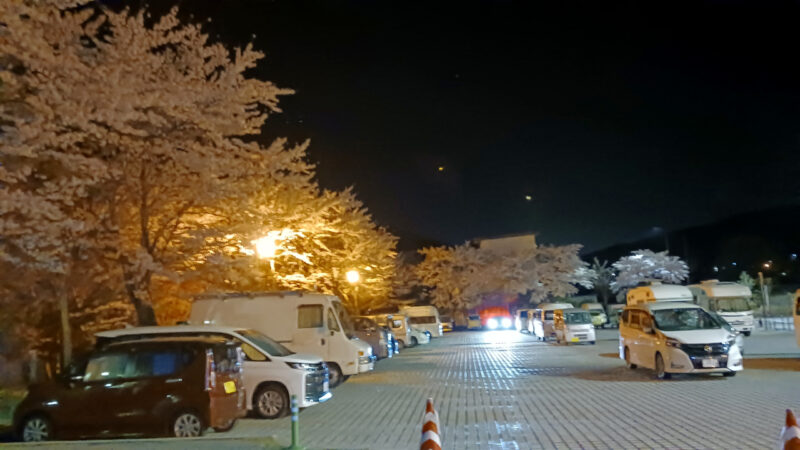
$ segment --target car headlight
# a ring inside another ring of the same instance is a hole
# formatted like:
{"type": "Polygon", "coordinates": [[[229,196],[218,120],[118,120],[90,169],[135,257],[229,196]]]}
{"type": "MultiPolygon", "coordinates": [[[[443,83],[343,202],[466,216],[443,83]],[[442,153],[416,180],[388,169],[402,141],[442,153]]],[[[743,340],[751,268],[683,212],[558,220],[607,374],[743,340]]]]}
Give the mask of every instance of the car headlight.
{"type": "Polygon", "coordinates": [[[509,318],[503,318],[501,321],[503,329],[504,328],[510,328],[512,325],[511,319],[509,318]]]}
{"type": "Polygon", "coordinates": [[[498,322],[495,318],[491,318],[487,320],[487,327],[490,329],[496,329],[498,326],[498,322]]]}
{"type": "Polygon", "coordinates": [[[303,363],[293,363],[287,362],[286,364],[290,367],[296,369],[311,371],[316,369],[315,365],[311,364],[303,363]]]}
{"type": "Polygon", "coordinates": [[[670,347],[677,348],[679,349],[682,348],[682,345],[678,340],[670,338],[665,339],[665,344],[670,347]]]}

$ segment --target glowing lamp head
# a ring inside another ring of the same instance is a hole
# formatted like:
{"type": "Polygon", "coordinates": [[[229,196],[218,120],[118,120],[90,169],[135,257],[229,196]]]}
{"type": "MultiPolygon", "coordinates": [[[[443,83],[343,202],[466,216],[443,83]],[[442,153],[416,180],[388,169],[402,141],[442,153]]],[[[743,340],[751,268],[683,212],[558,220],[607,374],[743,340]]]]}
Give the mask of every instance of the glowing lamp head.
{"type": "Polygon", "coordinates": [[[506,317],[501,319],[501,324],[503,328],[511,328],[512,324],[512,322],[510,318],[509,318],[506,317]]]}
{"type": "Polygon", "coordinates": [[[358,271],[354,270],[351,270],[346,273],[346,278],[349,283],[354,284],[358,283],[360,279],[360,275],[358,271]]]}
{"type": "Polygon", "coordinates": [[[499,324],[496,318],[491,318],[487,320],[487,327],[492,330],[497,329],[499,324]]]}
{"type": "Polygon", "coordinates": [[[255,245],[257,254],[261,258],[266,259],[275,257],[278,247],[275,237],[271,236],[264,236],[264,237],[254,240],[253,243],[255,245]]]}

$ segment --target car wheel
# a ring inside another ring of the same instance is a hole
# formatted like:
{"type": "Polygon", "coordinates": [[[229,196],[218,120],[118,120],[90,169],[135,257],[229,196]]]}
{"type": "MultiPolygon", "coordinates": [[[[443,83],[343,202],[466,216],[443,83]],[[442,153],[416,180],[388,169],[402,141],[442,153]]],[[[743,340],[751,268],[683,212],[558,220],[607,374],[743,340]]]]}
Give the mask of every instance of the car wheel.
{"type": "Polygon", "coordinates": [[[53,429],[52,422],[46,417],[42,415],[34,415],[25,419],[20,428],[20,437],[25,442],[38,442],[51,440],[53,437],[53,429]]]}
{"type": "Polygon", "coordinates": [[[590,341],[591,346],[592,345],[595,345],[596,343],[596,341],[590,341]]]}
{"type": "Polygon", "coordinates": [[[671,379],[671,374],[666,371],[665,366],[662,355],[658,352],[655,357],[655,366],[656,378],[662,380],[671,379]]]}
{"type": "Polygon", "coordinates": [[[202,420],[197,414],[191,411],[184,411],[176,416],[172,422],[170,428],[172,437],[198,437],[202,435],[204,428],[202,420]]]}
{"type": "Polygon", "coordinates": [[[415,337],[411,337],[410,343],[411,341],[411,346],[414,347],[418,345],[418,342],[416,338],[415,337]]]}
{"type": "Polygon", "coordinates": [[[722,375],[725,377],[733,377],[735,376],[737,372],[724,372],[722,375]]]}
{"type": "Polygon", "coordinates": [[[214,427],[214,431],[217,432],[221,433],[223,432],[227,432],[234,428],[237,422],[237,419],[232,419],[230,423],[226,426],[222,427],[214,427]]]}
{"type": "Polygon", "coordinates": [[[259,388],[256,392],[253,398],[253,404],[255,413],[260,417],[266,419],[275,419],[285,416],[289,410],[289,406],[288,395],[283,387],[277,384],[268,384],[259,388]]]}
{"type": "Polygon", "coordinates": [[[624,356],[626,364],[628,369],[636,369],[637,365],[631,362],[631,359],[629,349],[625,346],[624,352],[624,356]]]}
{"type": "Polygon", "coordinates": [[[332,389],[342,383],[345,379],[342,372],[340,367],[334,363],[328,363],[329,371],[329,384],[332,389]]]}
{"type": "Polygon", "coordinates": [[[751,331],[747,331],[743,332],[744,336],[749,337],[751,335],[751,331]]]}

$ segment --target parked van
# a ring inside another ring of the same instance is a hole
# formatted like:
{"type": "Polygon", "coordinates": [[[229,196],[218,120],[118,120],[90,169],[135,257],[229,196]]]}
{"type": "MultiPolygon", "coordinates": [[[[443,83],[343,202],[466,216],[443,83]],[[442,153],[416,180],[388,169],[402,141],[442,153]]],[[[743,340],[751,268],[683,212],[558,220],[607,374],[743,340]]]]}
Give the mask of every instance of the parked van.
{"type": "Polygon", "coordinates": [[[553,327],[555,334],[556,341],[559,343],[588,343],[594,345],[596,342],[596,336],[591,314],[587,311],[583,309],[572,308],[570,309],[558,309],[553,311],[553,327]]]}
{"type": "Polygon", "coordinates": [[[582,305],[581,304],[581,308],[589,313],[592,319],[592,324],[596,327],[604,327],[608,321],[608,317],[601,303],[586,303],[582,305]]]}
{"type": "Polygon", "coordinates": [[[356,336],[363,341],[369,343],[373,350],[373,354],[379,359],[393,357],[393,345],[389,337],[390,332],[384,328],[372,319],[368,317],[353,317],[353,323],[356,336]]]}
{"type": "Polygon", "coordinates": [[[516,313],[515,322],[515,326],[516,330],[522,333],[531,332],[532,328],[532,324],[531,320],[533,315],[534,309],[519,309],[516,313]]]}
{"type": "Polygon", "coordinates": [[[699,284],[689,285],[695,303],[704,308],[716,312],[723,318],[736,330],[748,337],[754,328],[754,317],[750,300],[752,296],[752,292],[746,285],[730,282],[721,282],[717,280],[705,280],[699,284]]]}
{"type": "Polygon", "coordinates": [[[797,344],[800,348],[800,289],[798,289],[794,295],[793,302],[793,313],[794,327],[796,336],[797,344]]]}
{"type": "Polygon", "coordinates": [[[470,330],[478,330],[482,328],[481,320],[479,315],[475,314],[469,314],[468,316],[467,325],[467,329],[470,330]]]}
{"type": "MultiPolygon", "coordinates": [[[[720,373],[726,376],[732,376],[743,369],[743,359],[735,334],[729,330],[728,325],[715,318],[701,307],[692,303],[665,300],[636,301],[642,297],[638,295],[625,308],[621,316],[619,354],[630,369],[640,366],[653,369],[659,379],[667,379],[674,373],[720,373]]],[[[692,295],[686,286],[661,285],[661,293],[671,292],[670,297],[692,295]]]]}
{"type": "Polygon", "coordinates": [[[20,439],[27,442],[60,439],[79,439],[93,437],[146,436],[198,437],[209,427],[224,432],[232,428],[237,420],[246,414],[241,351],[238,344],[222,338],[163,337],[133,342],[114,343],[92,353],[85,359],[76,361],[53,382],[31,385],[27,395],[16,408],[14,415],[14,428],[20,439]]]}
{"type": "Polygon", "coordinates": [[[537,337],[538,340],[545,340],[555,337],[555,332],[553,328],[553,315],[555,310],[560,309],[569,309],[573,308],[573,305],[566,303],[541,303],[534,311],[532,323],[533,334],[537,337]]]}
{"type": "Polygon", "coordinates": [[[327,400],[332,397],[329,388],[329,376],[327,367],[320,357],[294,353],[282,345],[256,330],[215,326],[184,326],[145,327],[127,328],[97,333],[97,345],[99,349],[113,342],[131,341],[159,337],[204,337],[229,339],[240,344],[244,354],[244,385],[247,395],[246,408],[262,418],[273,419],[288,415],[290,408],[290,399],[292,395],[296,396],[299,408],[306,408],[327,400]]]}
{"type": "MultiPolygon", "coordinates": [[[[420,341],[420,331],[415,332],[413,327],[410,325],[410,321],[408,317],[402,314],[380,314],[378,315],[369,316],[378,323],[389,328],[397,340],[401,348],[416,346],[420,341]]],[[[429,339],[424,340],[429,342],[429,339]]]]}
{"type": "Polygon", "coordinates": [[[319,356],[328,364],[331,387],[335,387],[351,375],[373,370],[375,358],[370,345],[354,337],[352,324],[349,316],[338,297],[316,293],[298,292],[269,292],[265,293],[241,293],[210,295],[199,298],[193,303],[189,323],[247,328],[260,331],[293,351],[319,356]]]}
{"type": "Polygon", "coordinates": [[[443,326],[437,309],[433,306],[409,306],[401,308],[401,313],[408,316],[410,324],[423,330],[430,332],[432,337],[439,337],[443,335],[443,326]]]}

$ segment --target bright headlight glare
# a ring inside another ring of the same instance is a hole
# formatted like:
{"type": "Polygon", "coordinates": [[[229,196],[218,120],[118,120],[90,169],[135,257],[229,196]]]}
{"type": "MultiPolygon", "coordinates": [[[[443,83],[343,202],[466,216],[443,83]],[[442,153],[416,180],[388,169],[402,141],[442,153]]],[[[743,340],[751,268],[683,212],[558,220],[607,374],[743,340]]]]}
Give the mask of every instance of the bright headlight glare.
{"type": "Polygon", "coordinates": [[[512,322],[510,318],[503,318],[501,322],[503,328],[510,328],[512,324],[512,322]]]}
{"type": "Polygon", "coordinates": [[[491,329],[495,329],[498,327],[498,323],[496,319],[492,318],[491,318],[487,320],[487,327],[491,329]]]}

